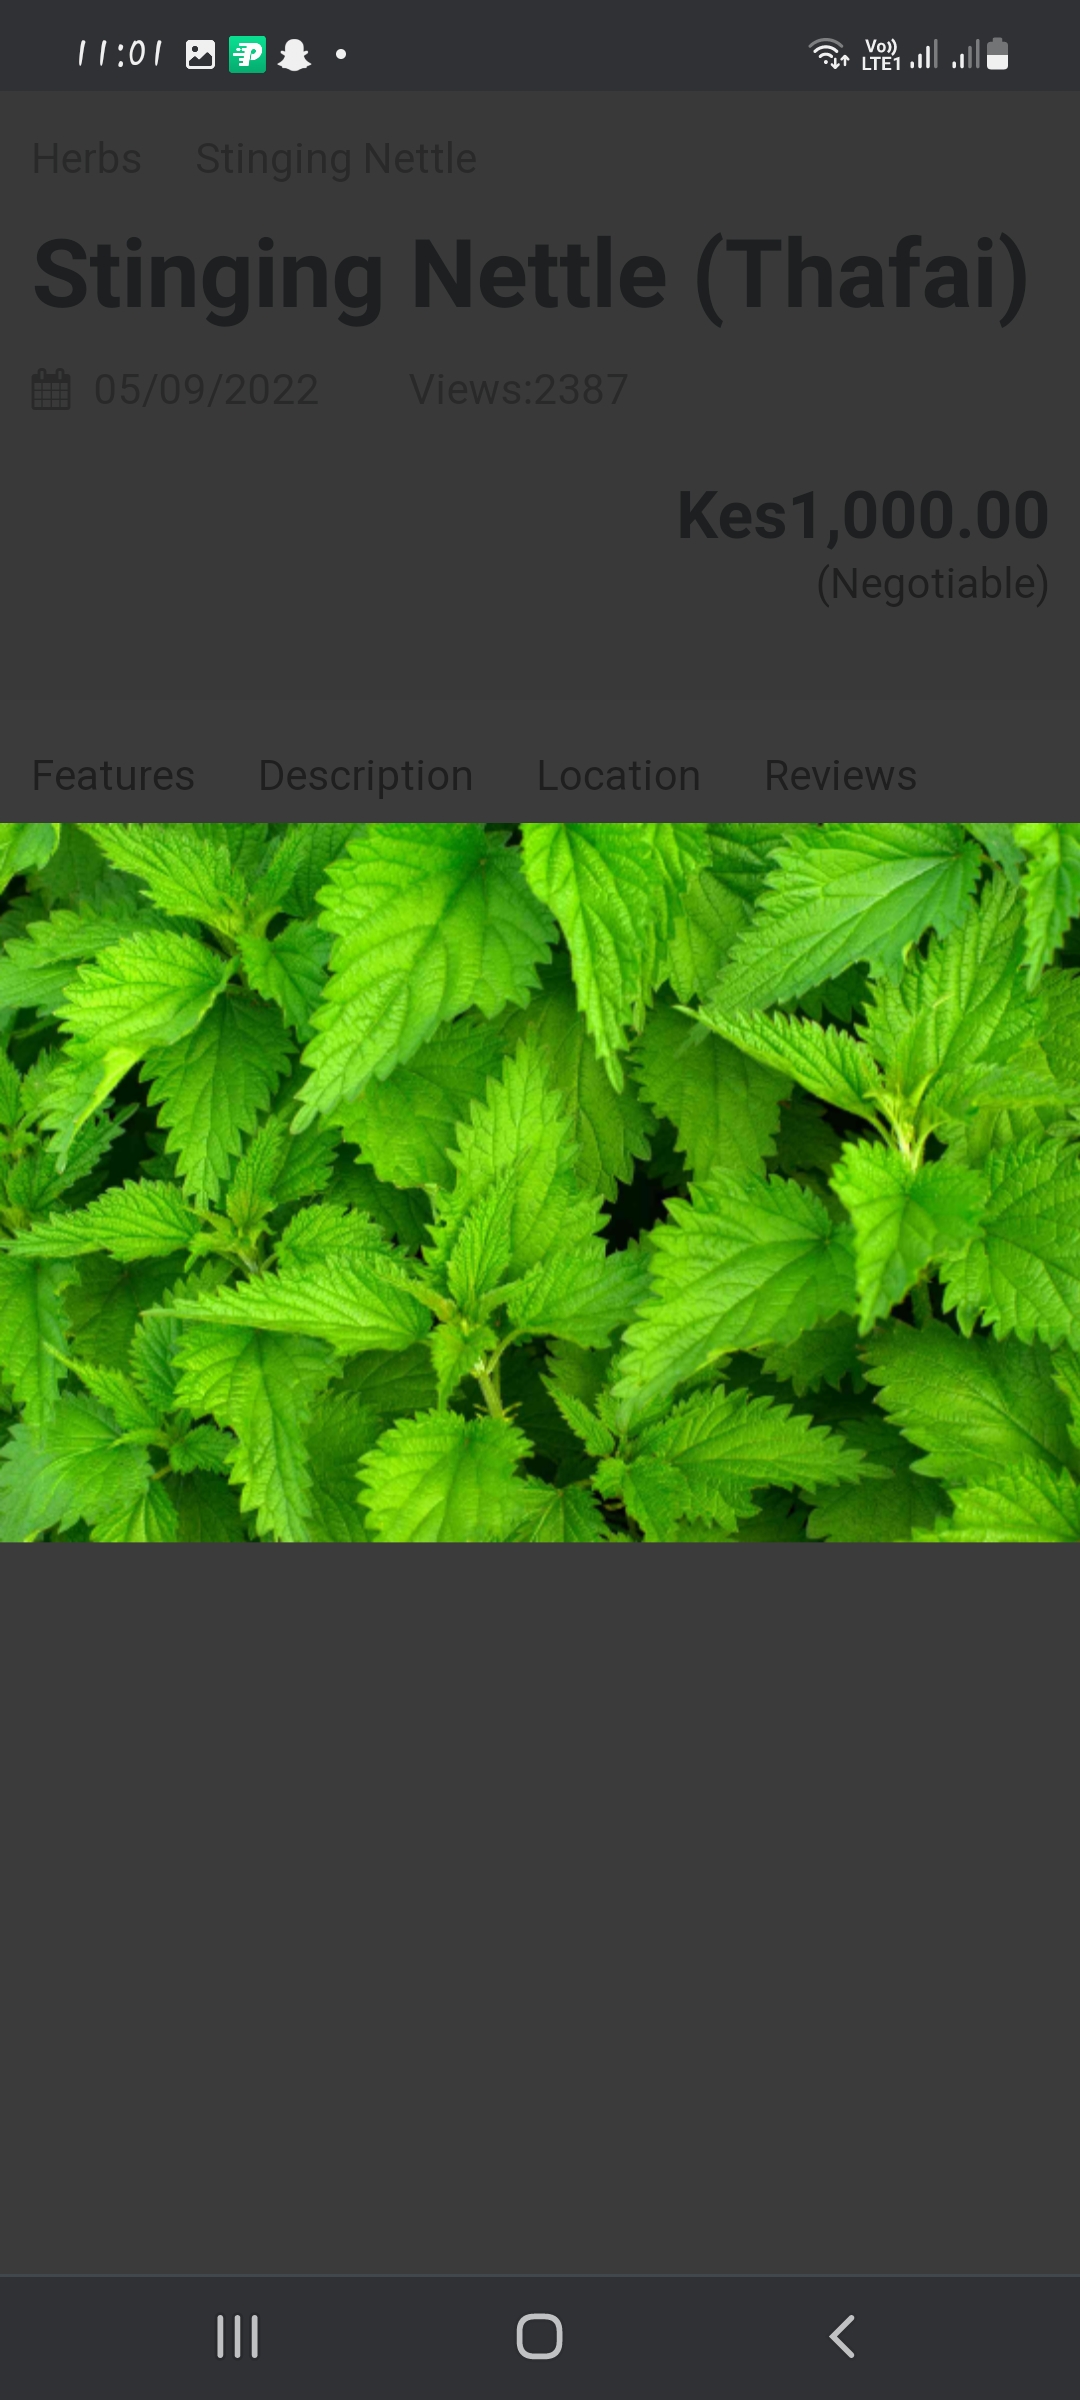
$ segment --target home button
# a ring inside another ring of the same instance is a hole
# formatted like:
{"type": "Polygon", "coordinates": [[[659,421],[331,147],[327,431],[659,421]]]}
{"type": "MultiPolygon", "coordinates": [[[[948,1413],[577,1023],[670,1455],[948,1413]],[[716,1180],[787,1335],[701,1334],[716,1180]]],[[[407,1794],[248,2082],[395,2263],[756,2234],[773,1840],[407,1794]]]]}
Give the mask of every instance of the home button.
{"type": "Polygon", "coordinates": [[[548,2312],[534,2312],[522,2316],[517,2323],[517,2351],[523,2357],[534,2360],[555,2358],[561,2353],[563,2346],[563,2328],[560,2318],[548,2312]]]}

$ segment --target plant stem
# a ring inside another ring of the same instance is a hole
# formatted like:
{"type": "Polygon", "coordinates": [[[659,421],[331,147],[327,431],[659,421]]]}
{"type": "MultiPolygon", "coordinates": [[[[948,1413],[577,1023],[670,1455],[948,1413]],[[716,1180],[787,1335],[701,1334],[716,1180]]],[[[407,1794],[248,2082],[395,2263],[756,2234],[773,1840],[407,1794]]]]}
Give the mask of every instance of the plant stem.
{"type": "Polygon", "coordinates": [[[478,1370],[476,1376],[489,1413],[492,1417],[502,1419],[506,1414],[501,1401],[498,1379],[497,1365],[493,1372],[478,1370]]]}
{"type": "Polygon", "coordinates": [[[934,1323],[934,1315],[929,1293],[926,1283],[922,1279],[913,1286],[912,1297],[913,1311],[917,1326],[922,1329],[934,1323]]]}

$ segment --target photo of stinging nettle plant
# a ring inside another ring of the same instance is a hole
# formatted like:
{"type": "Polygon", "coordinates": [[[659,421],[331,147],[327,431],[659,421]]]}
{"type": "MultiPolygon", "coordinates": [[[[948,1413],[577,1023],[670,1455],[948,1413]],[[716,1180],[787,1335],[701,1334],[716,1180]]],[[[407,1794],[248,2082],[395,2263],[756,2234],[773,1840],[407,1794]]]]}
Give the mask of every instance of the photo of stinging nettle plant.
{"type": "Polygon", "coordinates": [[[0,1540],[145,1543],[1078,1542],[1080,1532],[1080,824],[0,824],[0,1540]]]}

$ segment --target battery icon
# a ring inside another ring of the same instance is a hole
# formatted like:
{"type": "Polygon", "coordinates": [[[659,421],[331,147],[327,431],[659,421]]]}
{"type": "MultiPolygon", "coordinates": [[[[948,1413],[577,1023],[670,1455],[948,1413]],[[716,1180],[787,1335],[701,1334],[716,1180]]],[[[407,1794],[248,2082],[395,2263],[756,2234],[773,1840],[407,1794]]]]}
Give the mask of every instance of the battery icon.
{"type": "Polygon", "coordinates": [[[993,38],[986,43],[986,65],[989,70],[1004,70],[1008,68],[1009,54],[1007,42],[999,38],[993,38]]]}

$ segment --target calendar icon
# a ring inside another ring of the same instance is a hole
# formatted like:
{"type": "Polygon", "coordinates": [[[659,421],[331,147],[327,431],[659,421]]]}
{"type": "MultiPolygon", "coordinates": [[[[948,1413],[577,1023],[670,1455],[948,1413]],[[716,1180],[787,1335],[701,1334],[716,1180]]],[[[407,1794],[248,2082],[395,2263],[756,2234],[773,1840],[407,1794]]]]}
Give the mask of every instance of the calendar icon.
{"type": "Polygon", "coordinates": [[[59,369],[52,372],[42,369],[33,374],[31,384],[31,409],[45,411],[68,410],[70,406],[70,376],[64,371],[59,369]]]}

